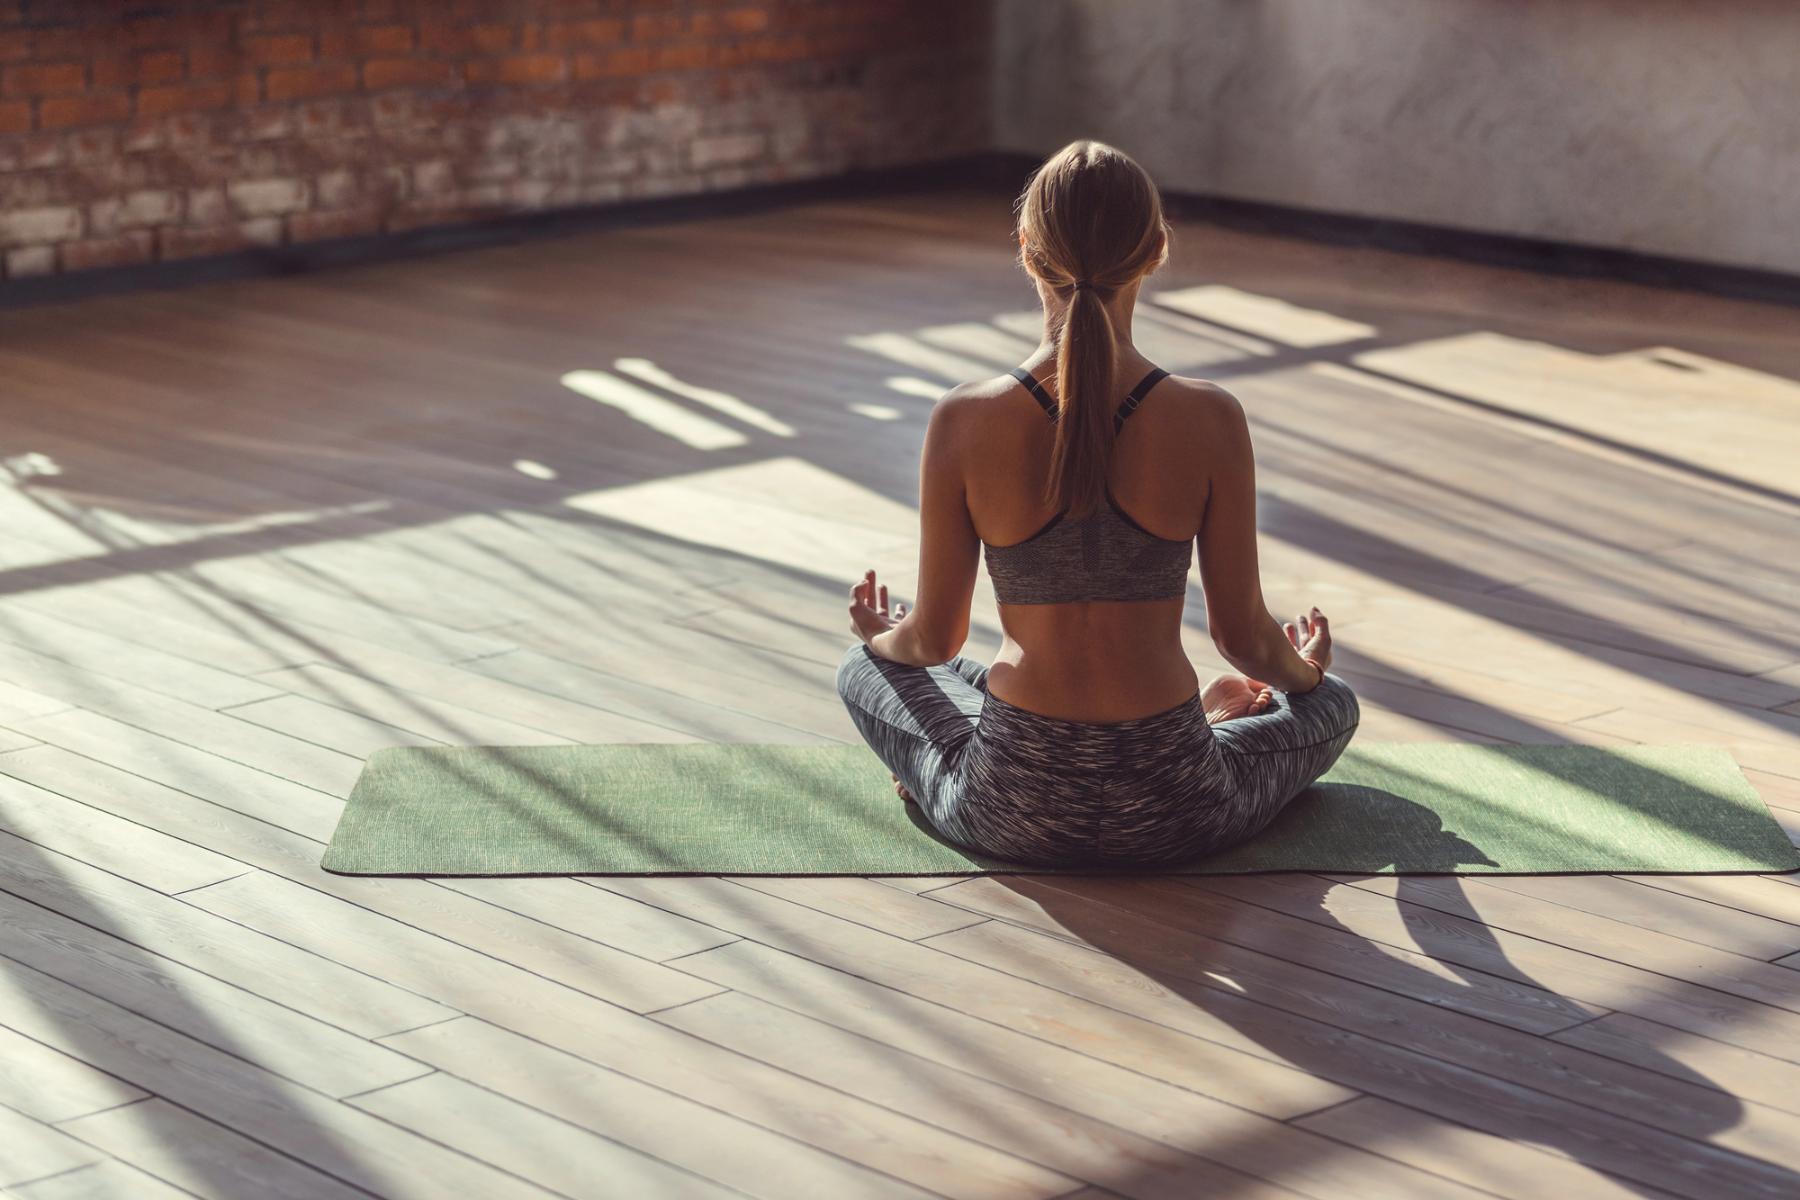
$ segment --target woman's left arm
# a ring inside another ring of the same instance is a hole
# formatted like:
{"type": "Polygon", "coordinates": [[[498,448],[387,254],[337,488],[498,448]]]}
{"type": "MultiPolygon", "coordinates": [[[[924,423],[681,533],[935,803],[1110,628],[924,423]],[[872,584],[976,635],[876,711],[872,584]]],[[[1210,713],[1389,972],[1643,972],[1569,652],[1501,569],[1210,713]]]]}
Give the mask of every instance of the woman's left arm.
{"type": "MultiPolygon", "coordinates": [[[[958,434],[966,408],[955,388],[937,403],[929,418],[921,454],[920,512],[921,538],[918,589],[914,607],[886,628],[868,632],[860,619],[857,628],[876,655],[907,665],[930,666],[946,662],[961,650],[969,631],[971,605],[978,567],[980,542],[968,510],[961,451],[965,439],[958,434]]],[[[851,615],[856,616],[857,598],[853,590],[851,615]]]]}

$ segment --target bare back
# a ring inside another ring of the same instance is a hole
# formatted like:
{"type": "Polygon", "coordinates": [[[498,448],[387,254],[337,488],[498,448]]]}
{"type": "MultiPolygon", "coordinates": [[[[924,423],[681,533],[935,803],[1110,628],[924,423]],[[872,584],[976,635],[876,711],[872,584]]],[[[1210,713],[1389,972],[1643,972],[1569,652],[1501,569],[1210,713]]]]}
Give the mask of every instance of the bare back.
{"type": "MultiPolygon", "coordinates": [[[[1185,597],[1169,599],[997,605],[1005,640],[993,664],[987,686],[999,699],[1048,716],[1095,722],[1122,721],[1163,711],[1188,700],[1198,689],[1198,678],[1183,649],[1181,635],[1185,597]]],[[[1110,493],[1129,518],[1157,537],[1193,542],[1202,527],[1215,465],[1207,457],[1219,440],[1208,435],[1219,424],[1221,391],[1201,381],[1169,376],[1156,384],[1120,432],[1110,457],[1110,493]]],[[[965,496],[975,530],[984,542],[1005,546],[1029,538],[1056,514],[1043,500],[1055,430],[1026,389],[1009,375],[966,389],[970,400],[964,430],[965,496]]],[[[1152,364],[1135,355],[1120,364],[1115,395],[1122,397],[1152,364]]]]}

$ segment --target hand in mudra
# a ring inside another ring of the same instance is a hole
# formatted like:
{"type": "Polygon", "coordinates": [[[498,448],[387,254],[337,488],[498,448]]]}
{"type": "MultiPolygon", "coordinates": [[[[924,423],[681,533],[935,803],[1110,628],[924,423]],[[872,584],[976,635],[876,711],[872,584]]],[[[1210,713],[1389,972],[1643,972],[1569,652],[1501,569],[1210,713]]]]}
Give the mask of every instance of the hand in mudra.
{"type": "Polygon", "coordinates": [[[1322,671],[1330,669],[1332,653],[1332,641],[1328,619],[1316,605],[1307,613],[1298,614],[1295,621],[1284,623],[1283,629],[1290,642],[1302,658],[1309,658],[1317,663],[1322,671]]]}
{"type": "Polygon", "coordinates": [[[1215,724],[1268,711],[1273,699],[1273,690],[1265,683],[1237,674],[1222,674],[1209,681],[1201,690],[1201,699],[1208,723],[1215,724]]]}
{"type": "Polygon", "coordinates": [[[854,632],[866,643],[873,637],[894,627],[904,618],[907,610],[904,602],[895,602],[890,610],[886,584],[878,584],[875,571],[871,568],[850,590],[848,609],[854,632]]]}

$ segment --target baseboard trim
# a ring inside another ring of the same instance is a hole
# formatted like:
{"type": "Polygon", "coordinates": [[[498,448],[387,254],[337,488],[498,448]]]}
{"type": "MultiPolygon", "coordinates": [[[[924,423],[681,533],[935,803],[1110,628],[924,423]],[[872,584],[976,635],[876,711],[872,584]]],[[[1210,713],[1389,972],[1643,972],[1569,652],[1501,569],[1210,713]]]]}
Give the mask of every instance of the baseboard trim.
{"type": "Polygon", "coordinates": [[[984,152],[915,164],[853,169],[839,174],[731,189],[503,215],[460,223],[238,251],[220,255],[11,280],[0,283],[0,309],[65,302],[105,295],[292,274],[612,229],[747,214],[820,199],[845,199],[971,184],[1001,187],[1007,180],[1008,166],[984,152]]]}
{"type": "MultiPolygon", "coordinates": [[[[1545,273],[1620,281],[1670,289],[1687,290],[1781,305],[1800,305],[1800,274],[1716,264],[1698,260],[1561,241],[1491,233],[1405,220],[1361,216],[1201,193],[1164,190],[1165,208],[1170,214],[1223,227],[1339,245],[1359,246],[1545,273]]],[[[1013,177],[1020,188],[1040,160],[1028,155],[996,151],[994,157],[1003,161],[987,168],[996,175],[1013,177]]]]}
{"type": "MultiPolygon", "coordinates": [[[[987,151],[919,164],[856,169],[836,175],[734,189],[502,216],[465,223],[243,251],[217,256],[15,280],[0,284],[0,308],[63,302],[101,295],[288,274],[618,228],[745,214],[809,201],[973,185],[1015,195],[1042,159],[1012,152],[987,151]]],[[[1540,273],[1611,280],[1800,307],[1800,275],[1559,241],[1488,233],[1438,225],[1322,211],[1199,193],[1164,191],[1165,206],[1170,215],[1245,231],[1479,263],[1540,273]]]]}

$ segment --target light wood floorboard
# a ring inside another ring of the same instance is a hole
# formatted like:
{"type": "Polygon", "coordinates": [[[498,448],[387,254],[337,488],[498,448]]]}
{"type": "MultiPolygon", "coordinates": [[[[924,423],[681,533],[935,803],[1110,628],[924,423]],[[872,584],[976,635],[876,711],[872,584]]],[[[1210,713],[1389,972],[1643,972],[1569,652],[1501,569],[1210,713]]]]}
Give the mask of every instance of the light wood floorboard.
{"type": "MultiPolygon", "coordinates": [[[[370,1197],[952,1197],[1050,1200],[1772,1197],[1800,1195],[1800,883],[1794,876],[353,879],[317,866],[365,758],[384,746],[605,742],[857,743],[833,686],[850,579],[875,565],[901,597],[917,583],[917,450],[933,403],[954,384],[1004,373],[1036,345],[1041,318],[1006,249],[1010,197],[971,187],[811,204],[321,272],[0,311],[0,1191],[29,1200],[370,1197]],[[643,420],[565,384],[579,370],[634,387],[665,420],[643,420]]],[[[1368,740],[1724,746],[1795,841],[1800,833],[1800,575],[1793,559],[1800,350],[1791,308],[1298,241],[1180,221],[1178,258],[1142,291],[1133,335],[1159,365],[1223,383],[1245,403],[1257,449],[1263,587],[1277,615],[1317,603],[1332,615],[1368,740]]],[[[1207,634],[1196,568],[1183,640],[1202,675],[1225,669],[1207,634]]],[[[983,574],[965,653],[990,659],[1001,637],[983,574]]]]}

